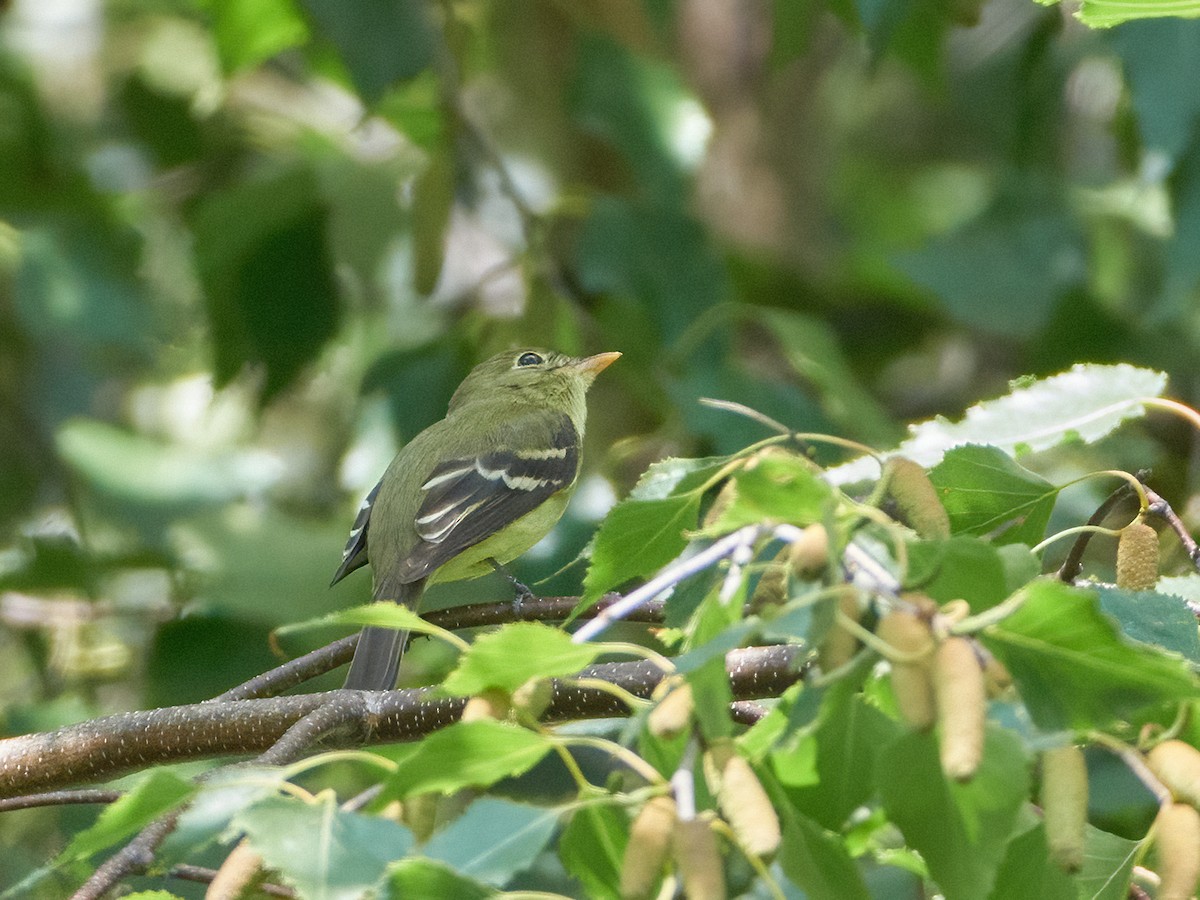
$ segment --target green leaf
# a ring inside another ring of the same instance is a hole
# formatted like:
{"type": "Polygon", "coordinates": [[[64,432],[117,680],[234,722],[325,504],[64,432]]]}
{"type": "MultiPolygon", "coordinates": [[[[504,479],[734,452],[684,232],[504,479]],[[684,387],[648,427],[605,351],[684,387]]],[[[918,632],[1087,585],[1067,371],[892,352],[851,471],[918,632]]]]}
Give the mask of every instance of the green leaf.
{"type": "MultiPolygon", "coordinates": [[[[1078,18],[1086,24],[1094,28],[1105,28],[1134,20],[1164,17],[1177,18],[1200,18],[1200,3],[1195,0],[1125,0],[1084,0],[1077,13],[1078,18]]],[[[1169,25],[1173,27],[1180,27],[1180,23],[1172,21],[1169,25]]]]}
{"type": "Polygon", "coordinates": [[[802,525],[822,521],[827,508],[833,501],[834,493],[810,462],[797,455],[772,455],[758,459],[732,476],[735,486],[733,500],[712,526],[716,531],[732,531],[745,525],[766,521],[785,522],[802,525]]]}
{"type": "MultiPolygon", "coordinates": [[[[797,809],[833,831],[840,831],[851,813],[873,795],[878,748],[894,738],[899,729],[896,723],[857,695],[840,692],[825,700],[832,708],[822,710],[821,721],[814,734],[817,779],[807,786],[790,789],[787,793],[797,809]]],[[[772,754],[772,762],[776,764],[776,754],[772,754]]]]}
{"type": "Polygon", "coordinates": [[[940,603],[960,598],[968,601],[973,612],[980,612],[996,605],[1008,596],[1004,564],[996,548],[975,537],[959,536],[943,541],[919,541],[908,544],[909,566],[906,580],[940,603]]]}
{"type": "Polygon", "coordinates": [[[244,809],[268,798],[276,796],[286,778],[282,769],[248,767],[232,767],[215,771],[200,784],[196,793],[178,818],[176,825],[156,855],[156,862],[168,866],[186,861],[194,853],[211,845],[228,826],[231,818],[244,809]]]}
{"type": "MultiPolygon", "coordinates": [[[[1177,87],[1190,77],[1200,46],[1200,23],[1174,19],[1134,22],[1104,35],[1121,60],[1125,85],[1136,114],[1138,130],[1144,149],[1164,154],[1170,161],[1177,161],[1194,139],[1194,123],[1200,114],[1200,94],[1193,91],[1180,91],[1177,87]]],[[[1183,249],[1178,233],[1171,245],[1183,249]]]]}
{"type": "Polygon", "coordinates": [[[532,731],[499,721],[480,720],[472,722],[458,722],[432,733],[415,746],[401,748],[394,756],[400,764],[399,769],[385,780],[380,803],[386,798],[401,798],[424,792],[448,792],[470,787],[486,787],[506,777],[518,775],[530,769],[553,748],[549,739],[532,731]]]}
{"type": "Polygon", "coordinates": [[[127,793],[104,809],[95,823],[89,828],[77,833],[58,857],[57,863],[84,859],[135,834],[145,826],[165,813],[177,807],[197,790],[192,783],[168,770],[154,770],[127,793]]]}
{"type": "Polygon", "coordinates": [[[233,820],[232,829],[244,833],[253,849],[261,855],[267,867],[279,872],[281,878],[308,900],[358,900],[381,881],[390,862],[406,855],[413,846],[413,839],[408,830],[393,821],[340,810],[333,791],[324,791],[310,802],[303,802],[291,797],[272,797],[240,812],[233,820]]]}
{"type": "MultiPolygon", "coordinates": [[[[727,270],[708,233],[679,206],[644,203],[635,204],[612,196],[598,196],[592,203],[575,247],[575,266],[580,285],[589,293],[626,299],[631,309],[644,318],[647,339],[654,339],[658,348],[682,336],[704,311],[727,299],[730,290],[727,270]]],[[[623,103],[613,91],[606,72],[603,90],[608,103],[623,103]]],[[[628,326],[628,316],[619,324],[628,326]]],[[[645,155],[639,162],[652,159],[645,155]]]]}
{"type": "Polygon", "coordinates": [[[686,458],[672,457],[652,463],[642,475],[627,497],[632,500],[660,500],[672,495],[686,493],[696,489],[705,483],[731,460],[728,456],[686,458]]]}
{"type": "Polygon", "coordinates": [[[1102,610],[1118,622],[1124,634],[1137,641],[1158,646],[1181,655],[1195,663],[1200,663],[1200,633],[1196,630],[1196,616],[1179,597],[1153,591],[1129,591],[1100,585],[1097,590],[1102,610]]]}
{"type": "Polygon", "coordinates": [[[783,839],[777,863],[791,882],[803,890],[810,900],[869,900],[870,896],[859,872],[840,838],[827,832],[814,822],[796,811],[786,799],[779,785],[768,777],[762,781],[780,818],[783,839]]]}
{"type": "Polygon", "coordinates": [[[308,28],[291,0],[202,0],[213,21],[213,31],[221,64],[226,73],[232,73],[264,61],[284,50],[303,44],[308,39],[308,28]]]}
{"type": "Polygon", "coordinates": [[[1131,718],[1149,705],[1196,696],[1198,686],[1181,661],[1142,645],[1123,641],[1112,621],[1101,612],[1096,594],[1047,579],[1033,582],[1016,596],[1022,598],[1019,607],[1002,621],[985,629],[982,635],[987,645],[1007,666],[1034,723],[1045,731],[1107,727],[1118,720],[1131,718]]]}
{"type": "MultiPolygon", "coordinates": [[[[614,261],[631,267],[640,256],[661,248],[644,245],[656,229],[645,221],[679,214],[684,207],[677,202],[685,187],[677,141],[668,129],[695,101],[675,68],[649,56],[633,53],[629,48],[594,29],[584,29],[576,38],[573,68],[576,73],[569,96],[573,115],[580,127],[614,147],[624,158],[624,164],[639,184],[639,194],[660,202],[628,223],[635,232],[623,236],[614,261]]],[[[665,276],[659,289],[670,290],[674,274],[672,256],[684,249],[677,240],[674,247],[664,243],[660,267],[665,276]]],[[[703,292],[714,291],[714,284],[696,285],[703,292]]],[[[671,303],[663,296],[655,306],[667,307],[671,303]]],[[[693,144],[687,159],[694,159],[698,146],[693,144]]],[[[628,7],[623,15],[630,18],[637,7],[628,7]]],[[[701,240],[699,229],[693,240],[701,240]]],[[[693,280],[699,273],[687,273],[693,280]]]]}
{"type": "Polygon", "coordinates": [[[538,623],[514,623],[478,638],[462,656],[457,667],[443,680],[442,687],[449,694],[472,695],[489,688],[498,688],[511,693],[531,679],[572,675],[593,662],[604,651],[601,646],[593,644],[574,644],[568,634],[559,629],[538,623]]]}
{"type": "Polygon", "coordinates": [[[1086,850],[1083,869],[1076,878],[1079,896],[1091,900],[1125,900],[1128,896],[1134,862],[1139,856],[1140,842],[1129,840],[1100,830],[1089,825],[1086,830],[1085,843],[1086,850]]]}
{"type": "Polygon", "coordinates": [[[388,601],[378,601],[307,620],[282,626],[276,630],[276,635],[283,636],[339,625],[373,626],[403,630],[435,636],[454,646],[461,646],[464,642],[455,634],[428,622],[411,609],[388,601]]]}
{"type": "Polygon", "coordinates": [[[476,881],[464,877],[441,862],[422,858],[408,858],[389,865],[379,900],[407,900],[411,898],[437,898],[441,900],[485,900],[494,896],[494,890],[476,881]]]}
{"type": "Polygon", "coordinates": [[[414,187],[412,211],[412,225],[414,264],[414,284],[419,294],[428,295],[434,291],[442,269],[445,246],[445,234],[453,205],[455,186],[455,164],[452,146],[440,148],[434,155],[426,169],[418,178],[414,187]]]}
{"type": "Polygon", "coordinates": [[[377,101],[391,85],[419,74],[433,59],[437,36],[423,0],[358,0],[350,4],[334,0],[299,0],[316,24],[317,31],[336,48],[347,68],[356,89],[369,106],[377,101]]]}
{"type": "Polygon", "coordinates": [[[629,836],[629,823],[623,810],[610,804],[590,804],[577,809],[559,840],[558,847],[559,856],[566,870],[582,884],[589,898],[617,898],[624,855],[629,836]]]}
{"type": "Polygon", "coordinates": [[[318,192],[316,178],[310,170],[300,167],[207,196],[193,217],[194,249],[205,295],[215,357],[214,372],[218,386],[227,383],[248,364],[261,364],[266,370],[264,397],[269,399],[293,380],[335,333],[340,320],[327,227],[328,211],[318,192]]]}
{"type": "Polygon", "coordinates": [[[192,447],[168,444],[95,420],[73,419],[63,424],[56,436],[56,446],[61,457],[73,470],[106,494],[132,503],[181,509],[220,504],[233,499],[261,493],[280,477],[279,464],[264,454],[247,451],[206,452],[192,447]]]}
{"type": "Polygon", "coordinates": [[[423,848],[425,855],[448,864],[461,874],[500,887],[517,874],[529,868],[546,846],[558,826],[559,814],[557,810],[540,808],[489,798],[484,798],[473,802],[466,812],[445,829],[437,833],[423,848]]]}
{"type": "MultiPolygon", "coordinates": [[[[1065,373],[1043,379],[1014,381],[1008,395],[972,406],[958,423],[939,418],[910,426],[910,437],[890,454],[903,455],[927,467],[936,466],[948,449],[967,444],[992,445],[1014,455],[1020,450],[1044,450],[1069,440],[1097,441],[1128,419],[1145,415],[1140,399],[1160,396],[1166,385],[1165,374],[1124,364],[1112,365],[1078,364],[1065,373]]],[[[873,459],[863,458],[827,471],[828,480],[837,485],[861,482],[878,476],[878,466],[873,459]]]]}
{"type": "Polygon", "coordinates": [[[987,536],[998,544],[1021,543],[1032,545],[1042,541],[1059,489],[1018,464],[1004,451],[992,446],[968,445],[949,450],[939,464],[930,471],[930,479],[936,488],[950,518],[952,533],[987,536]]]}
{"type": "Polygon", "coordinates": [[[889,442],[895,439],[898,432],[877,401],[862,387],[862,383],[850,367],[831,327],[818,318],[779,308],[761,308],[756,311],[759,319],[775,336],[785,359],[799,377],[812,384],[816,390],[821,407],[830,420],[847,429],[861,440],[876,444],[889,442]]]}
{"type": "Polygon", "coordinates": [[[876,785],[888,816],[902,830],[907,844],[919,852],[928,864],[930,873],[948,900],[985,900],[989,895],[1029,788],[1028,766],[1018,738],[1008,731],[989,725],[982,764],[973,779],[965,785],[948,781],[941,772],[937,743],[933,733],[907,733],[881,748],[876,770],[876,785]]]}
{"type": "Polygon", "coordinates": [[[992,900],[1005,900],[1019,897],[1038,898],[1042,900],[1077,900],[1078,894],[1074,879],[1062,871],[1049,857],[1044,828],[1039,817],[1034,825],[1011,841],[997,875],[995,886],[990,896],[992,900]]]}
{"type": "Polygon", "coordinates": [[[698,492],[676,496],[670,496],[660,500],[626,500],[614,507],[605,519],[596,536],[590,565],[584,581],[584,593],[581,606],[593,603],[607,591],[631,579],[647,576],[657,571],[680,554],[688,543],[684,532],[696,528],[701,498],[698,492]]]}
{"type": "Polygon", "coordinates": [[[997,199],[985,212],[950,232],[933,237],[923,248],[897,255],[896,266],[918,284],[935,294],[954,318],[972,328],[1020,338],[1030,338],[1045,326],[1060,295],[1082,282],[1086,272],[1086,252],[1078,218],[1069,210],[1059,186],[1030,178],[1003,183],[997,199]]]}

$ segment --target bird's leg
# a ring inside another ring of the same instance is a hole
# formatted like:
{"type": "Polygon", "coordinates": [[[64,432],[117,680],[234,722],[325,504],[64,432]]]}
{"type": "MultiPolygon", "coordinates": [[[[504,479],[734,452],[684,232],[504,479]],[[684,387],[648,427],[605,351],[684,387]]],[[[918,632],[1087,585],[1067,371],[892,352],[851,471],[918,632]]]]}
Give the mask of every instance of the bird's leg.
{"type": "Polygon", "coordinates": [[[513,603],[514,612],[519,612],[522,603],[526,600],[534,600],[535,596],[528,586],[523,583],[510,573],[507,568],[493,558],[488,560],[496,572],[509,581],[515,592],[513,603]]]}

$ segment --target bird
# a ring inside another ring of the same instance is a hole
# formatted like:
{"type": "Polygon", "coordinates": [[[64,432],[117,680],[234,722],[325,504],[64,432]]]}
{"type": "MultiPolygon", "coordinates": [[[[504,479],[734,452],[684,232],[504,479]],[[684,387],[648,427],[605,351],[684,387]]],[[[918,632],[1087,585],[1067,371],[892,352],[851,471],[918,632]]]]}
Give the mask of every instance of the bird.
{"type": "MultiPolygon", "coordinates": [[[[422,430],[399,451],[358,511],[331,586],[369,562],[373,578],[373,600],[395,602],[418,612],[422,595],[430,584],[477,578],[521,556],[551,530],[561,516],[577,481],[586,416],[586,393],[596,376],[622,355],[615,351],[579,358],[544,349],[526,348],[498,354],[473,367],[451,397],[446,417],[422,430]]],[[[393,689],[408,635],[406,631],[370,626],[363,628],[343,687],[358,690],[393,689]]]]}

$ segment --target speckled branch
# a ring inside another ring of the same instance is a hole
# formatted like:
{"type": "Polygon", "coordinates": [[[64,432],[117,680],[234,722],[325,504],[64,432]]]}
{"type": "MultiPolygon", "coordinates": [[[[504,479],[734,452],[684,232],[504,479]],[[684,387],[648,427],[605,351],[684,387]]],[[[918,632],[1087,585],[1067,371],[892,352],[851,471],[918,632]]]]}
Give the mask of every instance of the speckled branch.
{"type": "MultiPolygon", "coordinates": [[[[114,715],[47,732],[0,740],[0,798],[112,778],[146,766],[223,755],[245,755],[266,752],[293,724],[320,707],[354,707],[360,710],[351,726],[334,732],[323,740],[323,748],[414,740],[458,719],[464,699],[430,699],[428,688],[375,693],[339,692],[262,699],[215,702],[114,715]]],[[[800,649],[791,645],[736,650],[727,655],[733,697],[740,700],[774,696],[802,677],[800,649]]],[[[605,691],[558,684],[544,718],[550,722],[626,715],[628,711],[620,700],[605,691]]],[[[580,676],[607,681],[638,697],[648,698],[664,673],[650,661],[599,664],[585,669],[580,676]]]]}

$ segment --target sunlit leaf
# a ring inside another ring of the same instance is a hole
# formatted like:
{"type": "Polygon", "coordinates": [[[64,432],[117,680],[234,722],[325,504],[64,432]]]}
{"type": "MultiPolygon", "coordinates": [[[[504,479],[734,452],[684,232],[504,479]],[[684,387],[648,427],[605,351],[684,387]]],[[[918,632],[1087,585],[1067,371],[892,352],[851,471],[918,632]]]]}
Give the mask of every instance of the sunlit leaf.
{"type": "Polygon", "coordinates": [[[930,471],[930,477],[950,518],[952,532],[987,536],[996,544],[1021,543],[1032,545],[1041,542],[1059,490],[1045,480],[1016,463],[1007,453],[995,447],[968,445],[949,450],[939,464],[930,471]]]}
{"type": "Polygon", "coordinates": [[[400,749],[394,752],[400,767],[384,781],[384,797],[405,797],[424,792],[447,792],[470,787],[486,787],[501,779],[526,772],[551,751],[553,745],[548,738],[530,730],[493,720],[454,723],[426,737],[417,745],[400,749]]]}
{"type": "Polygon", "coordinates": [[[743,526],[763,522],[785,522],[805,525],[821,521],[828,506],[832,503],[834,495],[828,484],[814,469],[810,463],[799,455],[765,455],[732,475],[735,486],[732,501],[711,526],[716,530],[731,531],[743,526]]]}
{"type": "MultiPolygon", "coordinates": [[[[816,778],[807,786],[789,789],[788,796],[799,810],[831,830],[840,831],[849,815],[872,796],[879,748],[895,736],[898,727],[894,721],[856,695],[840,692],[825,701],[834,708],[823,710],[823,718],[814,733],[815,747],[816,778]]],[[[778,768],[785,760],[772,753],[772,760],[778,768]]]]}
{"type": "MultiPolygon", "coordinates": [[[[972,406],[958,423],[939,418],[910,426],[910,437],[894,451],[927,467],[935,467],[949,448],[968,444],[993,445],[1010,454],[1047,449],[1068,440],[1097,441],[1129,419],[1144,416],[1143,398],[1160,396],[1166,385],[1165,374],[1124,364],[1112,365],[1080,364],[1061,374],[1043,379],[1014,382],[1010,394],[972,406]]],[[[865,458],[828,470],[827,475],[833,484],[849,484],[879,476],[877,463],[865,458]]]]}
{"type": "MultiPolygon", "coordinates": [[[[1036,897],[1040,900],[1076,900],[1079,895],[1074,880],[1068,875],[1049,857],[1044,826],[1038,821],[1011,841],[997,875],[995,886],[990,896],[992,900],[1004,900],[1011,897],[1036,897]]],[[[1026,812],[1026,818],[1034,818],[1033,812],[1026,812]]]]}
{"type": "Polygon", "coordinates": [[[967,600],[973,611],[978,612],[996,605],[1008,595],[1003,562],[996,548],[986,541],[974,537],[959,536],[943,541],[918,541],[908,545],[908,568],[907,581],[920,587],[921,591],[940,603],[956,599],[967,600]]]}
{"type": "Polygon", "coordinates": [[[308,30],[303,19],[292,0],[203,0],[203,6],[207,8],[212,19],[217,50],[223,67],[229,73],[255,65],[286,49],[300,45],[308,38],[308,30]]]}
{"type": "Polygon", "coordinates": [[[596,536],[590,565],[584,581],[584,595],[581,605],[592,603],[607,591],[631,579],[651,575],[679,555],[687,544],[686,531],[696,528],[701,497],[693,493],[656,500],[626,500],[614,507],[605,519],[596,536]]]}
{"type": "Polygon", "coordinates": [[[492,687],[512,692],[532,678],[545,678],[571,675],[593,662],[603,651],[603,647],[593,644],[574,644],[569,635],[561,630],[537,623],[514,623],[492,633],[480,636],[462,656],[456,669],[450,673],[442,683],[443,690],[451,694],[470,695],[492,687]]]}
{"type": "MultiPolygon", "coordinates": [[[[1076,14],[1081,21],[1094,28],[1106,28],[1126,22],[1142,19],[1169,17],[1173,19],[1200,17],[1200,3],[1195,0],[1084,0],[1076,14]]],[[[1037,0],[1045,5],[1050,5],[1056,0],[1037,0]]]]}

